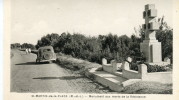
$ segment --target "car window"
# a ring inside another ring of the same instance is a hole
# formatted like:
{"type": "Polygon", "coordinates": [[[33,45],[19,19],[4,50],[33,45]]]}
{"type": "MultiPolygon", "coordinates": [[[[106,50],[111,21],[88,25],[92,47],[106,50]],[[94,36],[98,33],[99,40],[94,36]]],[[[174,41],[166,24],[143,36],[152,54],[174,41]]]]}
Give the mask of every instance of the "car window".
{"type": "Polygon", "coordinates": [[[51,49],[44,49],[43,52],[51,51],[51,49]]]}
{"type": "Polygon", "coordinates": [[[39,48],[38,53],[41,53],[41,49],[40,50],[39,48]]]}

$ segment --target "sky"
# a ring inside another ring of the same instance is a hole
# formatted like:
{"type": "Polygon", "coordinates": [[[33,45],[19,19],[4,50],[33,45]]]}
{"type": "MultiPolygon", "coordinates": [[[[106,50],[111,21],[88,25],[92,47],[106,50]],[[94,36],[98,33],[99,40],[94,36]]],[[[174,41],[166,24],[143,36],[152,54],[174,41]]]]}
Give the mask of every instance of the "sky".
{"type": "Polygon", "coordinates": [[[114,0],[11,0],[11,43],[29,43],[36,44],[39,39],[47,34],[54,33],[58,33],[59,35],[64,32],[75,33],[80,33],[86,36],[91,36],[106,35],[110,33],[115,34],[119,36],[125,34],[129,36],[135,33],[134,27],[139,28],[139,25],[143,25],[144,21],[142,14],[144,10],[144,6],[147,4],[155,4],[155,7],[158,11],[158,17],[161,18],[164,14],[165,20],[170,27],[173,27],[172,20],[172,0],[114,0]]]}

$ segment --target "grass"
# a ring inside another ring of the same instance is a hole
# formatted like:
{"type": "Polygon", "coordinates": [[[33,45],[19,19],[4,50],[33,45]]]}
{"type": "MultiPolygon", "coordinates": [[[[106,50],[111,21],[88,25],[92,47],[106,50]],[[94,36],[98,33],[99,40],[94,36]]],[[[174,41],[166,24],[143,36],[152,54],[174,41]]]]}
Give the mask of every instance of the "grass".
{"type": "Polygon", "coordinates": [[[121,92],[125,94],[172,94],[173,89],[172,88],[172,84],[165,84],[154,82],[149,82],[141,81],[143,82],[138,82],[134,84],[124,87],[124,88],[121,92]]]}
{"type": "Polygon", "coordinates": [[[57,54],[57,60],[56,60],[58,64],[59,64],[66,68],[74,71],[78,71],[80,74],[84,74],[86,70],[87,71],[88,69],[95,68],[100,68],[98,69],[102,68],[102,65],[95,63],[91,63],[91,62],[80,59],[74,58],[72,56],[61,54],[57,54]]]}

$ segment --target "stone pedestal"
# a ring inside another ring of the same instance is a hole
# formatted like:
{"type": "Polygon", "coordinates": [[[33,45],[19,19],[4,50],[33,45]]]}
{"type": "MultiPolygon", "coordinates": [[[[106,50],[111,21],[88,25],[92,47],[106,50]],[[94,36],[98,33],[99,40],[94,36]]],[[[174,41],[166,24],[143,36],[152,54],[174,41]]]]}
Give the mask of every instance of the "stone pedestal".
{"type": "Polygon", "coordinates": [[[159,24],[155,21],[157,19],[155,19],[157,15],[157,10],[155,9],[155,5],[153,4],[149,4],[145,5],[145,11],[143,13],[143,17],[145,20],[145,24],[143,24],[143,29],[145,32],[145,38],[143,42],[141,43],[140,44],[140,51],[143,52],[146,58],[146,62],[150,64],[160,64],[162,61],[162,53],[161,42],[158,42],[158,40],[156,40],[155,33],[156,35],[156,30],[160,29],[159,28],[159,24]]]}
{"type": "Polygon", "coordinates": [[[142,64],[138,65],[138,72],[140,73],[140,77],[142,80],[146,79],[146,74],[148,73],[147,70],[147,66],[145,64],[142,64]]]}
{"type": "Polygon", "coordinates": [[[162,62],[161,46],[161,42],[159,42],[156,40],[144,40],[143,43],[140,43],[140,51],[143,52],[146,58],[146,62],[151,63],[157,63],[162,62]]]}

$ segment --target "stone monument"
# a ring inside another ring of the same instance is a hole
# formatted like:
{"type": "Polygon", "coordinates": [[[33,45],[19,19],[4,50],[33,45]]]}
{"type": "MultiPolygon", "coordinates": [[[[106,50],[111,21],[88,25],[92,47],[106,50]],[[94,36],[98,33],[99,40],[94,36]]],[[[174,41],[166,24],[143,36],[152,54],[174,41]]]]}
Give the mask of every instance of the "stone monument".
{"type": "Polygon", "coordinates": [[[140,51],[143,52],[146,58],[146,62],[152,64],[160,64],[162,61],[161,46],[161,42],[158,42],[158,40],[156,40],[156,30],[160,29],[159,28],[159,24],[160,23],[156,22],[157,13],[157,9],[156,11],[155,6],[154,4],[148,4],[146,5],[145,6],[145,11],[143,13],[143,17],[145,20],[145,24],[142,25],[143,29],[145,32],[145,38],[143,42],[141,43],[140,44],[140,51]]]}

